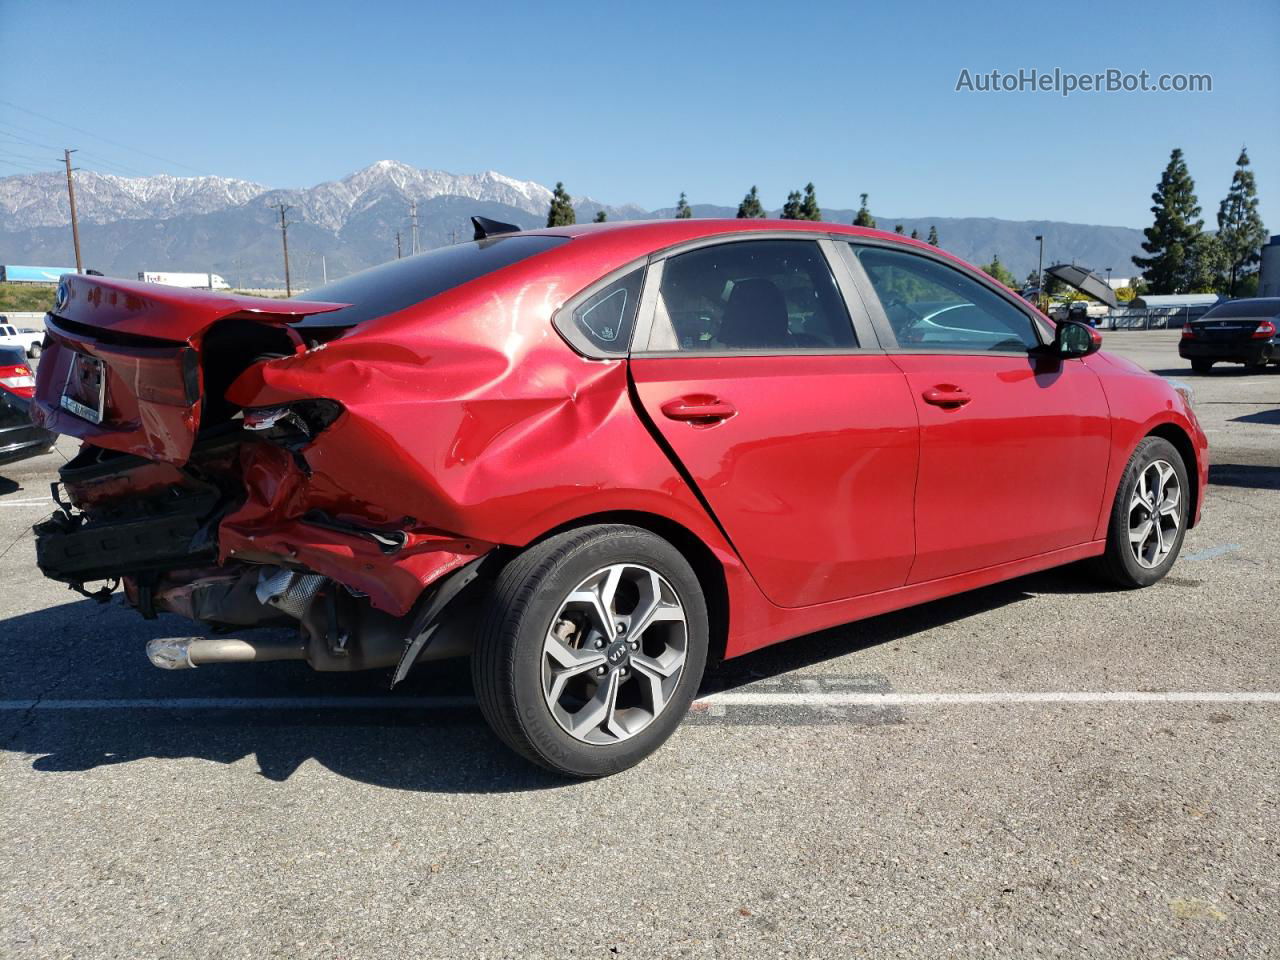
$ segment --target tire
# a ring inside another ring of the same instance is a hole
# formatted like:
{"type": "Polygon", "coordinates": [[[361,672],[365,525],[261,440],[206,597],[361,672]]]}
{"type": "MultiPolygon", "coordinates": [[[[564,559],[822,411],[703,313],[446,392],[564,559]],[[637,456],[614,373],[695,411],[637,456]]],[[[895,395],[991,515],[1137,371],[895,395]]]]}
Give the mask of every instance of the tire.
{"type": "Polygon", "coordinates": [[[619,772],[639,763],[668,739],[687,712],[700,683],[708,652],[708,617],[705,599],[692,567],[670,543],[647,531],[626,525],[594,525],[554,536],[525,550],[501,571],[490,590],[471,661],[474,686],[484,717],[500,739],[525,758],[560,775],[591,779],[619,772]],[[651,608],[655,615],[634,639],[629,631],[634,617],[651,608]],[[599,625],[606,609],[616,632],[608,639],[599,625]],[[590,595],[601,599],[601,605],[582,601],[590,595]]]}
{"type": "Polygon", "coordinates": [[[1193,371],[1198,374],[1207,374],[1211,372],[1214,362],[1210,360],[1195,359],[1191,361],[1191,367],[1193,371]]]}
{"type": "Polygon", "coordinates": [[[1096,570],[1109,582],[1123,588],[1138,588],[1152,585],[1164,577],[1175,563],[1185,535],[1190,508],[1190,489],[1186,467],[1181,456],[1171,443],[1159,437],[1146,437],[1137,446],[1124,471],[1109,519],[1106,551],[1096,562],[1096,570]],[[1144,489],[1152,498],[1158,491],[1154,489],[1156,477],[1164,473],[1164,468],[1171,470],[1160,485],[1163,505],[1168,505],[1170,497],[1170,481],[1176,481],[1177,489],[1176,505],[1171,513],[1162,512],[1159,529],[1153,525],[1139,543],[1135,544],[1133,538],[1144,530],[1144,521],[1153,519],[1149,499],[1141,497],[1144,489]]]}
{"type": "Polygon", "coordinates": [[[27,353],[28,358],[32,359],[36,359],[40,357],[42,350],[41,344],[32,344],[28,350],[27,353]]]}

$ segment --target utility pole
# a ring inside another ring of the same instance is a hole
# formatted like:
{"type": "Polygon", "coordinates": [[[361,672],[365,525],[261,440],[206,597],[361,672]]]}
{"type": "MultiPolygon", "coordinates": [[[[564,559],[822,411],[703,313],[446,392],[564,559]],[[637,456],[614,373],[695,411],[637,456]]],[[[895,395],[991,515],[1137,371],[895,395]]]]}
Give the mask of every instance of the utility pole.
{"type": "Polygon", "coordinates": [[[1045,297],[1043,267],[1043,258],[1044,240],[1043,235],[1036,235],[1035,238],[1039,243],[1039,260],[1037,274],[1037,305],[1041,310],[1045,310],[1045,297]]]}
{"type": "Polygon", "coordinates": [[[78,229],[78,224],[70,155],[77,150],[64,149],[64,160],[66,168],[66,173],[72,231],[77,273],[82,274],[83,270],[78,229]]]}
{"type": "Polygon", "coordinates": [[[281,202],[275,205],[279,211],[280,225],[282,235],[286,288],[286,296],[292,297],[291,289],[290,268],[287,238],[287,229],[286,212],[292,208],[281,202]]]}
{"type": "Polygon", "coordinates": [[[396,245],[396,256],[397,260],[402,258],[401,241],[401,236],[400,231],[396,231],[395,237],[396,245]]]}
{"type": "Polygon", "coordinates": [[[417,205],[416,200],[411,202],[411,220],[412,224],[411,243],[411,254],[417,255],[420,251],[418,225],[417,205]]]}

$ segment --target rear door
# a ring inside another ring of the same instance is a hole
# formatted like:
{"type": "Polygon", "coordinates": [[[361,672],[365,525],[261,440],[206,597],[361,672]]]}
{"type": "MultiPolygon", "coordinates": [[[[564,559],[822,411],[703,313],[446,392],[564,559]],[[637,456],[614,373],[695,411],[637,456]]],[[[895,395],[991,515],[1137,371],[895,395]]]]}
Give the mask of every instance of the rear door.
{"type": "Polygon", "coordinates": [[[917,415],[902,372],[881,351],[863,310],[855,309],[852,320],[844,297],[857,295],[830,241],[795,237],[759,239],[722,240],[674,254],[650,267],[629,369],[644,413],[683,466],[766,596],[776,604],[794,608],[902,586],[914,555],[912,503],[917,461],[917,415]]]}
{"type": "Polygon", "coordinates": [[[920,463],[916,500],[916,558],[908,582],[923,582],[1042,554],[1091,540],[1098,521],[1109,457],[1110,415],[1099,379],[1081,359],[1049,359],[1039,349],[1048,332],[1030,313],[983,281],[937,257],[896,247],[858,244],[848,246],[852,272],[864,291],[880,333],[905,376],[920,419],[920,463]]]}

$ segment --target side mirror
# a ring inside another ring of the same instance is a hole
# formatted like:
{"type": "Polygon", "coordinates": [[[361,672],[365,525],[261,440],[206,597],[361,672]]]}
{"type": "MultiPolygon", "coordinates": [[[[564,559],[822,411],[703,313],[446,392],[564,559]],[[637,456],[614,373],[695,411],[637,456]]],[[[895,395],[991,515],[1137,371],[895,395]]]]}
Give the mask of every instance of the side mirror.
{"type": "Polygon", "coordinates": [[[1063,358],[1074,358],[1087,356],[1097,352],[1102,345],[1102,336],[1097,330],[1083,323],[1068,320],[1059,322],[1056,328],[1053,349],[1056,355],[1063,358]]]}

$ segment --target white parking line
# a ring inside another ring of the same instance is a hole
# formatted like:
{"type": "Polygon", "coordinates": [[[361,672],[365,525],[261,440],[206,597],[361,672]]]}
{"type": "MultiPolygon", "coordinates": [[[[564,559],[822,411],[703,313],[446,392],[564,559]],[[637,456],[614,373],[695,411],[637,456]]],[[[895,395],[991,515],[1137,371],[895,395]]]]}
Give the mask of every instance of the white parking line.
{"type": "MultiPolygon", "coordinates": [[[[784,707],[911,706],[1062,703],[1071,704],[1129,703],[1222,703],[1261,704],[1280,703],[1280,691],[1177,691],[1159,692],[1137,691],[1089,691],[949,693],[756,692],[747,690],[712,693],[695,701],[694,707],[705,709],[728,706],[784,707]]],[[[475,699],[463,696],[415,697],[379,696],[346,697],[157,698],[0,700],[0,711],[203,710],[339,710],[454,709],[474,706],[475,699]]]]}

